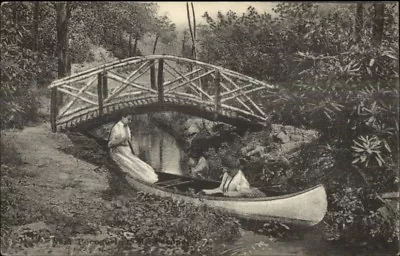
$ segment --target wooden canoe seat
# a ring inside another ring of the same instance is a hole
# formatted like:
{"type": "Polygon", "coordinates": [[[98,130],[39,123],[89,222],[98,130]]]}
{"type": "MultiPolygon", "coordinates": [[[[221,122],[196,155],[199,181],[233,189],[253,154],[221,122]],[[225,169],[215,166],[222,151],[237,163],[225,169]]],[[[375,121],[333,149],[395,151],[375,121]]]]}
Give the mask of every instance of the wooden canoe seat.
{"type": "Polygon", "coordinates": [[[178,179],[174,179],[161,182],[155,184],[161,187],[168,187],[175,186],[183,184],[185,184],[193,182],[193,180],[186,180],[186,181],[179,178],[178,179]]]}
{"type": "Polygon", "coordinates": [[[171,184],[182,181],[182,179],[180,178],[175,178],[177,179],[165,180],[167,181],[162,181],[155,183],[155,184],[159,186],[163,186],[171,184]]]}
{"type": "Polygon", "coordinates": [[[189,183],[193,182],[193,180],[187,180],[189,181],[184,181],[180,182],[167,185],[161,187],[165,188],[168,187],[176,186],[189,183]]]}

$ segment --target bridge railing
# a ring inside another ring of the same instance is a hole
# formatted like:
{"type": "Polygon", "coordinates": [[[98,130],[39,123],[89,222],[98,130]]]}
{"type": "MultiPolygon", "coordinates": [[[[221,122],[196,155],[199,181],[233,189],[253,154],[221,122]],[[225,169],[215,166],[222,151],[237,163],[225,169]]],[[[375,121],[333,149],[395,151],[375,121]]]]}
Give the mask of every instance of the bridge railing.
{"type": "MultiPolygon", "coordinates": [[[[130,101],[135,100],[135,104],[166,104],[166,97],[170,101],[176,98],[176,102],[183,99],[192,100],[214,105],[213,112],[217,115],[222,108],[237,111],[244,115],[249,115],[262,121],[266,117],[261,107],[252,100],[250,94],[263,89],[270,89],[274,87],[236,72],[213,65],[193,60],[173,56],[159,55],[148,56],[134,57],[106,64],[54,81],[49,87],[51,91],[51,118],[52,130],[56,131],[58,126],[74,124],[96,116],[101,116],[129,103],[130,101]]],[[[186,103],[182,102],[183,108],[186,103]]]]}

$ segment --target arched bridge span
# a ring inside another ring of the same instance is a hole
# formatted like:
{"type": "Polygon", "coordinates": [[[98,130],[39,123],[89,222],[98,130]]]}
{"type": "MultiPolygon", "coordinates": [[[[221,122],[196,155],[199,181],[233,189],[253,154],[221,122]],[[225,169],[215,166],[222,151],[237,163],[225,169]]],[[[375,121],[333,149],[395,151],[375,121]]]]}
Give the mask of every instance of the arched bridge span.
{"type": "Polygon", "coordinates": [[[260,127],[264,125],[266,116],[260,105],[252,100],[251,94],[264,89],[272,89],[273,86],[252,78],[224,68],[194,60],[179,57],[162,55],[152,55],[129,58],[100,66],[54,81],[49,87],[51,91],[51,123],[53,131],[89,129],[117,119],[123,112],[133,112],[137,114],[166,111],[176,111],[238,126],[253,126],[260,127]]]}

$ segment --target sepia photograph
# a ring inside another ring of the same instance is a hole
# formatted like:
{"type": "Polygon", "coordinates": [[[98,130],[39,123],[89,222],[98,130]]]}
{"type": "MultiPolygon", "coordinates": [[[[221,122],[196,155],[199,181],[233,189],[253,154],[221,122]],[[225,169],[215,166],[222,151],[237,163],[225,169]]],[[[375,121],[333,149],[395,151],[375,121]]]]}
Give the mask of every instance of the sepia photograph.
{"type": "Polygon", "coordinates": [[[312,256],[316,255],[339,256],[400,256],[399,83],[399,3],[395,1],[312,2],[172,1],[2,1],[1,6],[0,39],[1,161],[0,254],[6,256],[161,256],[165,255],[232,256],[312,256]]]}

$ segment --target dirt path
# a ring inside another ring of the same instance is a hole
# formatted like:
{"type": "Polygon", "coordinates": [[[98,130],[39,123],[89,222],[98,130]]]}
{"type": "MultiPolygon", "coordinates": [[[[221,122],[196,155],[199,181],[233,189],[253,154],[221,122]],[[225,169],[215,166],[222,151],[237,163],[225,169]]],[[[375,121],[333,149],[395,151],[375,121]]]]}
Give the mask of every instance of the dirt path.
{"type": "Polygon", "coordinates": [[[71,142],[65,134],[56,133],[52,133],[49,124],[42,124],[38,126],[25,128],[23,131],[9,132],[5,133],[6,138],[10,138],[10,142],[16,146],[19,153],[24,164],[21,166],[22,172],[28,173],[21,180],[23,191],[39,205],[44,204],[54,206],[67,215],[72,215],[76,207],[98,205],[99,201],[102,201],[101,195],[108,187],[107,175],[103,172],[96,172],[98,167],[67,154],[60,150],[63,147],[73,146],[71,142]]]}
{"type": "MultiPolygon", "coordinates": [[[[104,193],[109,187],[109,172],[92,164],[77,158],[64,152],[65,148],[75,147],[66,134],[52,132],[48,123],[44,123],[33,127],[28,127],[23,130],[14,130],[2,132],[2,139],[5,143],[14,147],[18,153],[22,162],[10,175],[13,183],[16,184],[14,193],[24,199],[19,203],[24,204],[21,219],[21,225],[13,227],[8,241],[18,241],[18,237],[26,237],[29,232],[41,232],[45,231],[51,234],[57,233],[56,229],[61,229],[61,233],[65,231],[73,234],[86,233],[78,223],[75,227],[69,222],[80,221],[80,216],[90,216],[93,221],[97,218],[101,218],[103,207],[107,207],[108,202],[103,199],[104,193]],[[39,221],[28,223],[30,219],[35,219],[35,215],[39,221]]],[[[57,255],[69,255],[72,246],[61,245],[54,247],[51,240],[46,243],[36,243],[34,247],[12,245],[7,248],[2,248],[2,255],[57,255]]]]}
{"type": "MultiPolygon", "coordinates": [[[[76,147],[65,133],[52,133],[48,119],[43,122],[32,127],[27,127],[22,130],[11,130],[2,132],[3,140],[8,144],[12,144],[20,155],[23,162],[19,169],[23,173],[20,182],[24,188],[20,190],[39,205],[53,206],[68,216],[72,216],[75,211],[82,207],[96,207],[102,200],[101,195],[109,186],[107,172],[88,162],[75,157],[71,154],[65,153],[65,149],[76,147]]],[[[50,99],[43,95],[40,99],[41,105],[39,109],[39,115],[44,117],[49,116],[50,110],[50,99]]],[[[93,54],[96,62],[90,65],[94,65],[101,60],[110,59],[109,54],[103,48],[99,47],[93,50],[93,54]]],[[[89,64],[78,65],[87,69],[89,64]]],[[[78,64],[73,64],[74,70],[77,69],[78,64]]]]}
{"type": "MultiPolygon", "coordinates": [[[[126,192],[120,179],[103,165],[109,160],[103,157],[108,154],[101,151],[86,138],[82,140],[80,136],[68,135],[64,133],[52,133],[49,121],[50,99],[43,92],[40,98],[39,116],[43,119],[43,123],[38,123],[20,130],[6,130],[1,132],[2,153],[4,157],[4,150],[11,149],[9,155],[15,154],[15,159],[21,159],[21,163],[11,164],[7,167],[2,160],[2,174],[12,185],[7,192],[11,194],[11,199],[15,202],[8,211],[13,223],[9,234],[2,236],[1,255],[77,255],[95,253],[95,249],[78,247],[74,242],[57,241],[57,238],[85,240],[87,246],[92,241],[108,239],[109,227],[103,226],[105,215],[105,211],[113,209],[112,205],[118,196],[126,192]],[[100,159],[100,161],[90,161],[94,159],[100,159]],[[42,235],[33,237],[39,233],[42,235]]],[[[116,59],[101,47],[94,47],[92,51],[94,59],[92,63],[73,64],[73,73],[87,69],[116,59]]]]}

